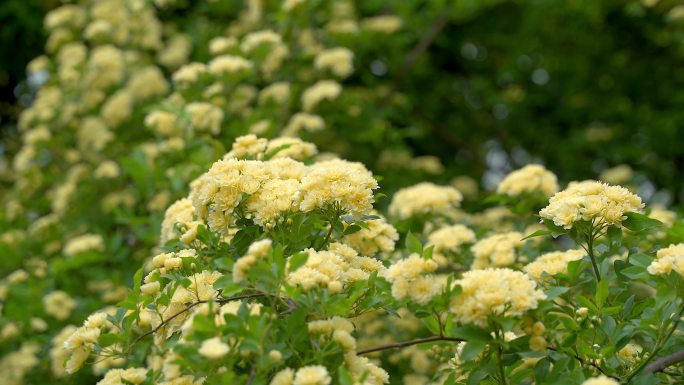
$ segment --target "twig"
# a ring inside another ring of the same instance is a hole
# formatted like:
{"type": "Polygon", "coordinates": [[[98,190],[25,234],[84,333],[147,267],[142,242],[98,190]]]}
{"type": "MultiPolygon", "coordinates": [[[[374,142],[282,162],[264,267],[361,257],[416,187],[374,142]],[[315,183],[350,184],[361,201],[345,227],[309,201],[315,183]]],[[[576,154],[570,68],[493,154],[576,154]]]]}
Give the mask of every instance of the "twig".
{"type": "Polygon", "coordinates": [[[431,342],[445,341],[458,342],[464,342],[465,340],[461,338],[438,336],[434,336],[432,337],[422,338],[390,344],[375,347],[361,350],[357,351],[357,355],[361,355],[370,353],[392,349],[401,348],[414,345],[431,342]]]}
{"type": "Polygon", "coordinates": [[[406,76],[414,66],[420,57],[429,47],[439,35],[444,27],[446,26],[449,20],[449,16],[448,12],[443,12],[434,22],[431,27],[407,55],[392,83],[390,83],[389,88],[384,98],[380,101],[379,105],[384,106],[389,100],[396,90],[401,84],[406,76]]]}
{"type": "Polygon", "coordinates": [[[680,310],[677,314],[670,330],[664,338],[659,337],[653,350],[628,376],[626,380],[629,381],[633,378],[642,370],[646,367],[649,363],[660,351],[664,346],[668,340],[676,330],[678,326],[681,321],[681,318],[684,313],[684,303],[683,303],[680,310]]]}
{"type": "MultiPolygon", "coordinates": [[[[613,376],[606,373],[599,365],[592,361],[588,361],[576,354],[571,355],[584,366],[589,365],[593,367],[599,371],[601,373],[606,376],[614,379],[619,381],[620,379],[619,377],[613,376]]],[[[552,346],[548,346],[547,349],[555,352],[559,351],[554,347],[552,346]]]]}
{"type": "Polygon", "coordinates": [[[139,342],[146,337],[155,333],[167,324],[172,320],[184,313],[190,310],[196,306],[211,301],[218,303],[223,303],[232,301],[236,300],[266,296],[266,293],[254,293],[250,294],[212,300],[200,300],[192,303],[188,305],[183,309],[172,315],[154,328],[145,333],[142,334],[135,339],[126,351],[128,352],[139,342]]]}
{"type": "Polygon", "coordinates": [[[667,367],[680,362],[684,361],[684,350],[680,351],[676,352],[666,356],[664,356],[656,360],[647,366],[646,366],[645,370],[654,373],[663,371],[667,367]]]}

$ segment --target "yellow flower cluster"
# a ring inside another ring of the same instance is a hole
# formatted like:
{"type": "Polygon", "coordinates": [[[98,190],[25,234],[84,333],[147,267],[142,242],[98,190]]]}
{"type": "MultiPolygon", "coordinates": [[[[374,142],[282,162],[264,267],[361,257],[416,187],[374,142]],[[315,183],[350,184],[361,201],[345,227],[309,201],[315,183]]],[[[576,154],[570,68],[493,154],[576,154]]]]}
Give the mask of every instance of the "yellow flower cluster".
{"type": "Polygon", "coordinates": [[[653,260],[647,269],[650,274],[657,275],[668,274],[673,270],[684,277],[684,243],[679,244],[674,244],[657,251],[657,258],[653,260]]]}
{"type": "Polygon", "coordinates": [[[481,269],[489,267],[502,267],[511,265],[517,261],[516,250],[522,247],[524,243],[521,239],[524,237],[521,232],[507,232],[509,233],[497,234],[482,239],[475,243],[471,248],[474,258],[471,269],[481,269]]]}
{"type": "Polygon", "coordinates": [[[351,334],[354,330],[354,325],[349,321],[340,317],[334,317],[328,320],[324,320],[312,321],[308,323],[308,333],[313,334],[320,335],[327,338],[331,338],[336,342],[346,351],[356,351],[356,341],[351,334]]]}
{"type": "Polygon", "coordinates": [[[161,225],[160,244],[162,245],[171,240],[177,238],[186,245],[189,244],[196,239],[198,226],[202,222],[194,220],[194,208],[191,200],[187,198],[183,198],[170,205],[166,211],[161,225]],[[180,235],[177,228],[181,230],[180,235]]]}
{"type": "Polygon", "coordinates": [[[280,371],[274,376],[269,385],[329,385],[332,381],[327,369],[323,366],[319,365],[313,365],[300,368],[295,372],[293,369],[287,368],[280,371]]]}
{"type": "Polygon", "coordinates": [[[8,354],[0,359],[0,381],[4,385],[22,385],[26,383],[25,377],[30,374],[32,369],[39,365],[39,354],[41,349],[39,345],[35,343],[29,342],[21,345],[19,349],[8,354]]]}
{"type": "Polygon", "coordinates": [[[642,346],[635,343],[630,342],[618,351],[618,356],[624,364],[630,366],[636,362],[639,356],[643,350],[642,346]]]}
{"type": "Polygon", "coordinates": [[[572,228],[574,223],[581,220],[592,222],[596,225],[619,225],[624,218],[626,213],[638,211],[644,207],[641,198],[622,187],[608,185],[601,182],[589,181],[571,183],[567,188],[550,198],[549,204],[538,213],[543,218],[551,220],[557,225],[568,229],[572,228]]]}
{"type": "MultiPolygon", "coordinates": [[[[362,164],[336,160],[321,162],[309,166],[288,157],[276,157],[267,161],[227,159],[220,160],[213,164],[210,170],[192,183],[191,188],[190,199],[199,218],[207,221],[210,229],[225,233],[234,221],[234,212],[241,203],[244,215],[262,226],[268,226],[282,214],[291,211],[309,211],[335,204],[347,211],[367,213],[372,209],[373,197],[373,189],[377,188],[377,182],[372,175],[362,164]]],[[[236,143],[230,155],[258,154],[268,149],[269,145],[253,136],[246,136],[236,143]]],[[[312,152],[312,148],[301,142],[291,140],[276,142],[277,146],[291,144],[283,150],[294,154],[307,154],[312,152]]]]}
{"type": "MultiPolygon", "coordinates": [[[[166,274],[174,270],[180,269],[183,265],[183,258],[197,258],[197,252],[193,249],[185,249],[178,252],[162,253],[153,257],[152,262],[153,267],[161,274],[166,274]]],[[[150,278],[154,275],[154,271],[146,276],[145,283],[151,283],[150,278]]]]}
{"type": "Polygon", "coordinates": [[[213,231],[225,233],[234,221],[234,212],[238,205],[248,196],[250,209],[246,210],[249,216],[253,216],[256,222],[263,225],[281,213],[292,209],[296,206],[293,197],[306,170],[306,165],[287,158],[266,161],[242,160],[231,159],[220,160],[213,164],[209,171],[201,176],[191,184],[190,199],[199,218],[206,221],[213,231]]]}
{"type": "Polygon", "coordinates": [[[305,112],[312,112],[319,103],[325,100],[335,100],[340,95],[342,88],[340,84],[332,80],[322,80],[303,91],[301,98],[302,107],[305,112]]]}
{"type": "Polygon", "coordinates": [[[600,376],[586,380],[580,385],[619,385],[619,382],[615,380],[604,375],[600,375],[600,376]]]}
{"type": "Polygon", "coordinates": [[[243,281],[246,277],[248,271],[258,260],[267,256],[271,249],[272,242],[269,238],[254,242],[250,245],[245,255],[237,260],[233,266],[233,281],[237,283],[243,281]]]}
{"type": "Polygon", "coordinates": [[[51,368],[53,375],[59,378],[64,377],[67,375],[66,371],[64,367],[64,362],[66,362],[69,357],[69,351],[64,346],[64,344],[69,337],[76,331],[77,327],[72,325],[70,325],[63,328],[52,340],[52,347],[49,352],[51,360],[51,368]]]}
{"type": "Polygon", "coordinates": [[[230,351],[230,347],[218,337],[214,337],[203,341],[198,353],[204,357],[210,360],[216,360],[221,358],[225,356],[230,351]]]}
{"type": "Polygon", "coordinates": [[[104,251],[104,243],[101,235],[95,234],[83,234],[85,235],[78,236],[71,239],[67,242],[63,249],[63,254],[66,256],[74,256],[80,253],[88,251],[104,251]]]}
{"type": "Polygon", "coordinates": [[[535,191],[539,191],[549,197],[558,191],[557,176],[540,165],[532,164],[510,173],[500,182],[497,188],[497,193],[512,196],[517,196],[526,193],[530,193],[535,191]]]}
{"type": "Polygon", "coordinates": [[[76,306],[76,301],[67,293],[63,291],[57,290],[49,293],[43,297],[43,302],[45,313],[59,320],[65,320],[69,317],[76,306]]]}
{"type": "Polygon", "coordinates": [[[315,57],[314,66],[317,70],[328,70],[336,76],[342,78],[348,77],[353,71],[353,52],[345,48],[337,47],[339,48],[332,48],[321,52],[315,57]]]}
{"type": "Polygon", "coordinates": [[[328,246],[328,250],[318,251],[309,248],[303,251],[309,255],[305,264],[289,274],[287,280],[290,285],[299,285],[305,290],[310,290],[316,287],[327,287],[330,292],[337,293],[341,291],[345,284],[368,279],[371,272],[381,272],[385,269],[380,261],[372,258],[359,256],[354,249],[346,245],[338,243],[333,243],[328,246]]]}
{"type": "Polygon", "coordinates": [[[434,273],[439,265],[433,260],[428,260],[415,253],[406,258],[401,260],[393,264],[382,274],[392,285],[392,296],[398,300],[403,300],[407,297],[420,304],[427,304],[442,288],[441,283],[428,273],[434,273]]]}
{"type": "Polygon", "coordinates": [[[447,186],[440,186],[427,182],[423,182],[416,185],[401,189],[395,193],[389,207],[389,211],[390,215],[399,219],[407,219],[415,216],[432,214],[436,215],[448,213],[459,206],[463,198],[461,193],[453,187],[447,186]]]}
{"type": "Polygon", "coordinates": [[[458,321],[464,323],[472,323],[486,327],[488,318],[492,315],[518,316],[529,310],[537,308],[539,300],[546,298],[545,294],[540,290],[536,288],[536,283],[524,273],[505,268],[489,269],[470,271],[463,274],[462,278],[454,282],[462,288],[461,293],[452,300],[450,309],[458,321]]]}
{"type": "Polygon", "coordinates": [[[544,281],[544,274],[553,275],[561,273],[566,273],[568,264],[573,261],[582,259],[586,254],[584,250],[574,249],[575,250],[559,251],[546,253],[540,256],[534,261],[524,266],[522,270],[532,278],[538,282],[544,281]]]}
{"type": "Polygon", "coordinates": [[[315,132],[323,130],[325,127],[325,121],[320,116],[302,112],[300,112],[293,115],[281,133],[285,137],[292,137],[298,135],[302,129],[307,132],[315,132]]]}
{"type": "Polygon", "coordinates": [[[232,146],[232,150],[224,156],[224,159],[236,158],[261,159],[268,154],[270,158],[289,158],[301,161],[305,161],[318,153],[317,149],[315,145],[311,143],[305,142],[298,138],[290,137],[282,137],[269,140],[262,138],[258,138],[254,133],[236,138],[232,146]]]}
{"type": "Polygon", "coordinates": [[[354,326],[349,320],[339,317],[334,317],[327,320],[322,320],[312,321],[308,323],[308,333],[318,335],[325,339],[331,339],[339,344],[345,352],[344,357],[346,365],[353,379],[357,381],[365,377],[365,384],[372,385],[379,385],[389,382],[389,376],[387,372],[364,357],[359,357],[356,352],[357,343],[355,338],[351,334],[354,330],[354,326]]]}
{"type": "Polygon", "coordinates": [[[102,330],[109,321],[107,321],[107,314],[103,312],[93,313],[84,323],[83,326],[75,330],[67,339],[64,344],[65,349],[69,352],[69,358],[66,364],[66,373],[72,374],[79,370],[87,359],[97,342],[102,330]]]}
{"type": "Polygon", "coordinates": [[[306,212],[325,207],[334,203],[348,212],[368,213],[372,210],[373,198],[373,190],[379,187],[371,172],[367,170],[363,164],[335,159],[313,164],[308,169],[306,174],[302,180],[301,188],[299,194],[301,201],[299,206],[302,211],[306,212]]]}
{"type": "Polygon", "coordinates": [[[313,365],[311,366],[306,366],[298,369],[294,376],[294,381],[293,379],[292,385],[329,385],[332,381],[329,375],[327,370],[324,366],[318,365],[313,365]]]}
{"type": "Polygon", "coordinates": [[[441,267],[447,265],[449,261],[446,255],[459,252],[460,247],[465,244],[469,244],[475,241],[476,237],[474,232],[466,226],[459,224],[456,225],[446,226],[432,232],[428,237],[429,244],[434,245],[433,258],[441,267]]]}
{"type": "MultiPolygon", "coordinates": [[[[187,288],[182,286],[176,287],[168,306],[160,306],[159,310],[165,320],[184,309],[188,304],[197,301],[208,300],[216,297],[217,292],[212,285],[223,275],[219,272],[206,270],[199,273],[194,274],[188,277],[190,284],[187,288]]],[[[180,328],[190,315],[185,313],[172,319],[155,335],[155,342],[160,343],[164,341],[172,334],[180,328]]],[[[172,289],[173,282],[168,284],[164,291],[172,289]]]]}
{"type": "Polygon", "coordinates": [[[96,385],[116,385],[133,384],[135,385],[140,384],[146,380],[147,376],[147,369],[143,368],[130,368],[128,369],[113,369],[108,371],[105,375],[96,385]]]}
{"type": "Polygon", "coordinates": [[[525,324],[524,332],[530,336],[530,340],[529,342],[531,350],[540,352],[545,351],[548,345],[547,341],[544,336],[546,329],[543,323],[539,322],[533,322],[529,319],[525,319],[525,324]]]}
{"type": "Polygon", "coordinates": [[[632,168],[628,165],[622,164],[602,171],[599,177],[600,180],[606,182],[610,184],[619,184],[628,183],[632,179],[634,174],[632,168]]]}
{"type": "Polygon", "coordinates": [[[390,224],[387,221],[383,216],[378,219],[370,220],[365,222],[369,228],[364,228],[354,233],[346,235],[343,239],[343,242],[357,251],[360,255],[372,257],[379,253],[389,253],[395,250],[395,244],[399,237],[397,230],[390,224]]]}

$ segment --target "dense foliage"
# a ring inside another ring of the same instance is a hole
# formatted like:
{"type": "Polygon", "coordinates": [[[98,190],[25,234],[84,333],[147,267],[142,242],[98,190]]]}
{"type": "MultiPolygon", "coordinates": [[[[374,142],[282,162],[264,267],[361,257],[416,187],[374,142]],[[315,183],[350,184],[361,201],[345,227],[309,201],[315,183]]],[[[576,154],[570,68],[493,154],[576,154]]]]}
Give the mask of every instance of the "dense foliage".
{"type": "Polygon", "coordinates": [[[28,65],[29,78],[40,84],[33,104],[19,116],[20,146],[2,172],[0,258],[0,379],[4,383],[192,384],[196,383],[300,385],[407,383],[636,384],[677,383],[683,374],[680,363],[684,225],[675,212],[653,203],[670,199],[649,182],[678,194],[675,111],[677,76],[657,90],[637,87],[648,72],[666,72],[658,56],[635,62],[629,40],[604,59],[602,47],[614,47],[626,20],[655,33],[640,34],[668,48],[673,62],[679,57],[681,7],[664,2],[572,2],[561,7],[549,2],[338,1],[309,0],[226,2],[102,0],[68,3],[46,15],[47,51],[28,65]],[[602,172],[599,179],[628,188],[593,181],[560,183],[556,175],[536,163],[541,158],[566,181],[602,172]],[[504,45],[502,35],[484,33],[481,17],[521,44],[504,45]],[[597,56],[556,51],[534,54],[570,42],[597,56]],[[562,130],[567,140],[545,148],[544,130],[562,130]],[[573,25],[562,33],[544,34],[550,23],[573,25]],[[633,141],[617,141],[648,125],[633,141]],[[520,29],[505,24],[509,18],[523,19],[520,29]],[[584,94],[596,80],[602,92],[584,94]],[[631,72],[617,70],[629,62],[631,72]],[[645,141],[653,153],[641,152],[645,141]]]}

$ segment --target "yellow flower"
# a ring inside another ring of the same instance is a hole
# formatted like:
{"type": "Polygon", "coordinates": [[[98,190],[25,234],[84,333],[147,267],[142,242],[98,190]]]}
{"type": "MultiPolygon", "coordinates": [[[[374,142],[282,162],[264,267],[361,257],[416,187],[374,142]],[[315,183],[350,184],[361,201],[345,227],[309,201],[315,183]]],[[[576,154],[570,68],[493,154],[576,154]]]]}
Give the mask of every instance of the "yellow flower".
{"type": "Polygon", "coordinates": [[[452,300],[451,311],[458,321],[465,323],[474,323],[481,326],[486,326],[489,315],[501,315],[516,316],[521,315],[525,312],[536,308],[539,300],[546,298],[545,294],[540,290],[536,288],[536,283],[525,274],[521,272],[503,268],[489,269],[471,271],[464,273],[461,279],[453,283],[461,286],[462,292],[452,300]]]}

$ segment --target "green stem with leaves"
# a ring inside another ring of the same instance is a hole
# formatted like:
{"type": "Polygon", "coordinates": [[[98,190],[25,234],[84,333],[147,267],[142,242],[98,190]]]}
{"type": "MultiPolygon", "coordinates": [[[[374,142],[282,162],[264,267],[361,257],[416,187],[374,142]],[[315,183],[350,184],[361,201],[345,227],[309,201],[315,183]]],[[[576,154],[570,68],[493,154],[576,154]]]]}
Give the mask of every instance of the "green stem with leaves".
{"type": "MultiPolygon", "coordinates": [[[[501,385],[507,385],[507,382],[503,360],[503,347],[499,344],[496,349],[497,355],[497,362],[499,373],[501,380],[501,385]]],[[[503,342],[504,342],[505,334],[503,330],[498,327],[495,327],[495,336],[503,342]]]]}
{"type": "Polygon", "coordinates": [[[666,335],[662,336],[657,340],[654,348],[652,353],[647,356],[626,378],[626,382],[628,382],[642,371],[649,363],[662,349],[666,343],[676,330],[679,324],[684,313],[684,303],[680,305],[680,309],[675,318],[671,328],[666,335]]]}
{"type": "Polygon", "coordinates": [[[594,252],[593,244],[594,242],[594,236],[593,225],[587,239],[587,246],[586,250],[592,264],[593,270],[597,280],[597,283],[601,281],[601,277],[600,273],[594,252]]]}

